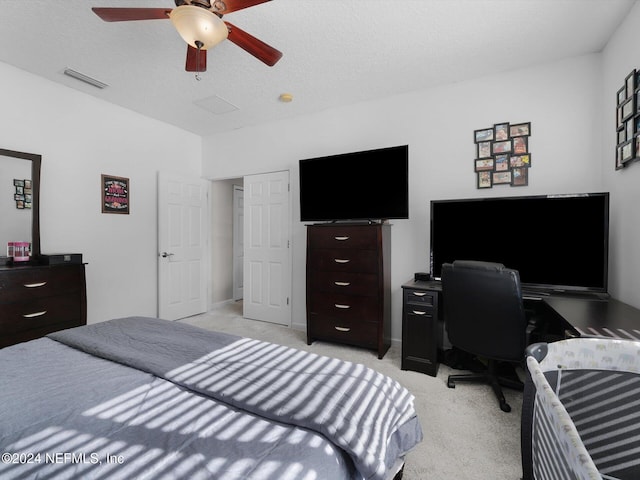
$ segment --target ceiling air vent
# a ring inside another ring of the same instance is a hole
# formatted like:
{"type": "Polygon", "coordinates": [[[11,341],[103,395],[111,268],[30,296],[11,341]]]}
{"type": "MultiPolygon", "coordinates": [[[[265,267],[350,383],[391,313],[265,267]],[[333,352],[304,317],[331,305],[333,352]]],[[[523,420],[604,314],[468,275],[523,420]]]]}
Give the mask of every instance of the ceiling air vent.
{"type": "Polygon", "coordinates": [[[65,68],[64,73],[65,75],[69,76],[98,88],[103,89],[108,86],[107,84],[81,73],[69,68],[65,68]]]}

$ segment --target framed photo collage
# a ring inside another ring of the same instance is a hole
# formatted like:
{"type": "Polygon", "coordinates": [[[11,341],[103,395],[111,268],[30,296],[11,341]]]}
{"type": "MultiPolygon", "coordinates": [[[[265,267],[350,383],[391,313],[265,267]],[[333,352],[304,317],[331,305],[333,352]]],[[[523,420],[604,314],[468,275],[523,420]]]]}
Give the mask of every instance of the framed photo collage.
{"type": "Polygon", "coordinates": [[[632,161],[640,156],[640,105],[638,101],[638,97],[640,88],[640,71],[634,69],[625,79],[624,85],[617,91],[616,98],[616,130],[617,138],[615,168],[618,170],[624,168],[632,161]]]}
{"type": "Polygon", "coordinates": [[[499,123],[489,128],[474,130],[474,142],[476,146],[476,157],[474,161],[474,168],[477,178],[476,183],[478,189],[491,188],[495,185],[506,184],[513,186],[528,186],[528,172],[531,165],[531,154],[529,150],[529,138],[531,134],[531,122],[513,124],[507,123],[499,123]]]}
{"type": "Polygon", "coordinates": [[[15,200],[17,209],[32,209],[32,184],[30,179],[14,179],[13,184],[15,188],[14,200],[15,200]]]}

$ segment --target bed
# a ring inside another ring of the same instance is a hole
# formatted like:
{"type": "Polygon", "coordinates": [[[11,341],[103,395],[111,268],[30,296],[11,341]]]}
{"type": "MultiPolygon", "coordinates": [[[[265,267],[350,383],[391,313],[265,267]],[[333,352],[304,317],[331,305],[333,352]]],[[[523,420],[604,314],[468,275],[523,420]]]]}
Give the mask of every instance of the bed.
{"type": "Polygon", "coordinates": [[[422,440],[422,431],[413,406],[413,396],[394,380],[364,366],[256,340],[205,330],[181,323],[143,317],[129,317],[66,330],[0,350],[1,385],[0,392],[0,478],[167,479],[363,479],[380,480],[401,477],[404,455],[422,440]]]}
{"type": "Polygon", "coordinates": [[[582,479],[633,480],[640,478],[640,381],[640,342],[607,338],[575,338],[551,343],[541,343],[530,346],[527,351],[528,376],[523,397],[522,420],[522,459],[524,480],[582,479]]]}

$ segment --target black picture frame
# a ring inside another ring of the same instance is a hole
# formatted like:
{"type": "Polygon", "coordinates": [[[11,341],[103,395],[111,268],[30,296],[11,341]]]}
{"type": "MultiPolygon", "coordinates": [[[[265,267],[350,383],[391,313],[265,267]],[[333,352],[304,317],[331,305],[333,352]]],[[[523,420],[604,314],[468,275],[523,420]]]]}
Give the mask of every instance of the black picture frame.
{"type": "Polygon", "coordinates": [[[621,144],[616,145],[615,165],[615,170],[619,170],[623,168],[624,164],[622,162],[622,151],[621,144]]]}
{"type": "Polygon", "coordinates": [[[505,171],[509,170],[510,166],[510,160],[509,162],[510,155],[508,154],[498,154],[494,156],[495,160],[495,166],[494,171],[498,172],[499,171],[505,171]]]}
{"type": "Polygon", "coordinates": [[[510,155],[510,168],[531,168],[531,154],[529,153],[518,155],[510,155]]]}
{"type": "Polygon", "coordinates": [[[628,98],[626,102],[622,104],[621,109],[621,120],[623,123],[632,117],[636,114],[635,93],[628,98]]]}
{"type": "Polygon", "coordinates": [[[512,175],[511,186],[528,186],[528,174],[529,170],[528,167],[515,167],[511,169],[512,175]]]}
{"type": "Polygon", "coordinates": [[[531,131],[531,122],[522,122],[516,123],[506,122],[494,123],[493,128],[474,129],[474,140],[476,147],[476,156],[474,162],[474,171],[476,175],[476,188],[491,188],[495,185],[511,184],[513,186],[522,186],[528,184],[528,174],[523,174],[519,171],[514,176],[513,168],[523,168],[527,169],[531,167],[531,159],[528,141],[531,131]],[[515,148],[516,144],[518,148],[517,153],[515,148]]]}
{"type": "Polygon", "coordinates": [[[486,158],[480,158],[475,160],[475,164],[474,171],[476,172],[489,171],[493,171],[495,166],[495,159],[492,157],[488,157],[486,158]]]}
{"type": "Polygon", "coordinates": [[[521,155],[525,154],[529,152],[528,139],[526,135],[521,137],[517,137],[513,138],[512,143],[513,143],[512,148],[512,155],[521,155]]]}
{"type": "Polygon", "coordinates": [[[625,85],[627,98],[629,98],[635,92],[636,86],[636,70],[634,69],[629,73],[625,79],[625,85]]]}
{"type": "Polygon", "coordinates": [[[618,91],[616,96],[617,100],[617,105],[619,106],[623,104],[627,98],[626,90],[626,83],[625,85],[621,87],[618,91]]]}
{"type": "Polygon", "coordinates": [[[491,150],[492,142],[488,141],[486,142],[480,142],[476,144],[476,158],[486,158],[490,156],[491,156],[492,152],[491,150]]]}
{"type": "Polygon", "coordinates": [[[491,153],[494,155],[506,153],[512,153],[512,141],[510,138],[509,140],[492,142],[492,149],[491,153]]]}
{"type": "Polygon", "coordinates": [[[117,214],[130,214],[130,183],[129,178],[102,174],[101,177],[101,188],[102,192],[101,199],[101,203],[102,213],[117,214]]]}
{"type": "Polygon", "coordinates": [[[479,189],[488,188],[492,188],[493,184],[492,181],[493,175],[493,171],[482,171],[476,173],[477,179],[477,188],[479,189]]]}
{"type": "Polygon", "coordinates": [[[474,143],[478,143],[490,141],[494,141],[494,132],[493,128],[486,128],[484,129],[474,130],[474,143]]]}
{"type": "Polygon", "coordinates": [[[494,124],[494,132],[495,130],[494,139],[495,142],[499,142],[507,140],[510,138],[509,131],[509,122],[504,122],[502,123],[494,124]]]}
{"type": "Polygon", "coordinates": [[[624,143],[627,139],[627,130],[628,129],[624,128],[616,132],[618,135],[617,144],[621,144],[624,143]]]}
{"type": "Polygon", "coordinates": [[[523,122],[525,123],[514,124],[510,125],[509,131],[510,137],[514,137],[529,136],[531,135],[531,122],[523,122]]]}
{"type": "Polygon", "coordinates": [[[506,171],[496,172],[492,172],[492,185],[507,184],[512,184],[512,173],[510,169],[506,171]]]}
{"type": "Polygon", "coordinates": [[[635,158],[635,148],[636,144],[634,140],[632,139],[621,145],[620,160],[623,165],[627,163],[635,158]]]}

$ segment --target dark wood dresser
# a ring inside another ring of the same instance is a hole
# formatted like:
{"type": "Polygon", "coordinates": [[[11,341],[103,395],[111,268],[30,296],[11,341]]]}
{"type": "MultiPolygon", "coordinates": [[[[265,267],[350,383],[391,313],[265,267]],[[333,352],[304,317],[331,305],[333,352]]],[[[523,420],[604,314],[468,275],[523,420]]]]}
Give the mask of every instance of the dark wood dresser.
{"type": "Polygon", "coordinates": [[[49,266],[0,266],[0,348],[41,337],[51,332],[86,324],[86,292],[85,269],[83,264],[49,266]]]}
{"type": "Polygon", "coordinates": [[[378,358],[383,358],[391,343],[390,235],[390,224],[319,224],[307,226],[307,271],[306,282],[307,318],[307,341],[309,345],[315,340],[324,340],[343,343],[377,350],[378,358]]]}

